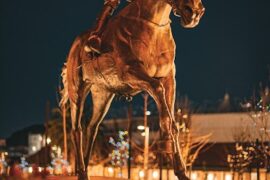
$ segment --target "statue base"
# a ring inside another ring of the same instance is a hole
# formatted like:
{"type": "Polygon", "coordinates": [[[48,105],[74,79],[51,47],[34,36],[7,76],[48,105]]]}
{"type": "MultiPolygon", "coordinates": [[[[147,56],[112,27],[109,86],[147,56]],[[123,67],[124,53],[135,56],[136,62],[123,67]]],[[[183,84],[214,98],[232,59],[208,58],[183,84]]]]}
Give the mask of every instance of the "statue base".
{"type": "MultiPolygon", "coordinates": [[[[77,180],[77,177],[75,176],[50,176],[45,179],[47,180],[77,180]]],[[[126,180],[128,179],[120,178],[106,177],[96,176],[90,176],[90,180],[126,180]]]]}

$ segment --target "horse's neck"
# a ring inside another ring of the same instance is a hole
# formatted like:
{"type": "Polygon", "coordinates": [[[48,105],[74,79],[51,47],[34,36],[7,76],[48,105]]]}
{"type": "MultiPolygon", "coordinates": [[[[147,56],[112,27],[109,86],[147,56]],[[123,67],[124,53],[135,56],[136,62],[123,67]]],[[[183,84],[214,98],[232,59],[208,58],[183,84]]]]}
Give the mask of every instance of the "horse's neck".
{"type": "Polygon", "coordinates": [[[152,22],[156,24],[162,25],[167,24],[170,22],[170,18],[169,17],[172,9],[170,5],[165,1],[167,0],[134,0],[121,14],[125,16],[139,18],[152,22]]]}

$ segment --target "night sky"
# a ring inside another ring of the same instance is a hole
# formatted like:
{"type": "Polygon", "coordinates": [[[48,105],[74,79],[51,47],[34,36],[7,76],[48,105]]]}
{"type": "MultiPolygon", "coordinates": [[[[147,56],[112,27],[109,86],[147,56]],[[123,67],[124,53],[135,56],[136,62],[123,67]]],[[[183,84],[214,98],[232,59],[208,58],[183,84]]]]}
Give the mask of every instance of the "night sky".
{"type": "MultiPolygon", "coordinates": [[[[56,89],[58,85],[60,72],[72,42],[76,35],[91,27],[103,4],[103,0],[80,0],[76,1],[70,0],[61,1],[49,0],[42,1],[32,0],[22,1],[0,0],[0,74],[1,81],[0,96],[0,137],[6,137],[16,130],[34,124],[43,122],[44,118],[46,101],[50,101],[52,106],[56,106],[56,89]]],[[[250,96],[254,88],[258,86],[259,82],[266,82],[268,77],[267,64],[270,64],[270,17],[269,10],[270,0],[262,0],[258,1],[250,0],[205,0],[203,2],[206,8],[206,12],[199,25],[194,29],[185,29],[180,26],[178,19],[172,16],[172,26],[177,48],[176,64],[177,68],[177,90],[183,95],[188,95],[191,100],[198,102],[206,100],[218,100],[227,92],[233,97],[245,98],[250,96]]]]}

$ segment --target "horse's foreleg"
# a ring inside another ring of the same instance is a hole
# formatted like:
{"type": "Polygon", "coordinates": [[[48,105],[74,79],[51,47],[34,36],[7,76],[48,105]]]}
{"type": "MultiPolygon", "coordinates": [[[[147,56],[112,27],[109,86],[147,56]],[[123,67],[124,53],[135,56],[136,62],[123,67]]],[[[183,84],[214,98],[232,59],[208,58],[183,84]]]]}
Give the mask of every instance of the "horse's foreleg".
{"type": "Polygon", "coordinates": [[[129,69],[125,77],[126,82],[134,89],[141,89],[146,91],[152,96],[156,103],[159,112],[160,120],[160,125],[162,132],[162,137],[163,141],[160,145],[164,148],[163,151],[167,154],[169,154],[170,158],[174,160],[175,173],[179,179],[184,180],[188,179],[185,173],[185,165],[181,157],[180,151],[179,140],[177,134],[178,134],[175,121],[173,116],[174,114],[175,89],[175,83],[174,74],[173,70],[168,78],[164,78],[163,82],[166,84],[165,88],[161,81],[154,78],[149,77],[142,68],[138,67],[131,67],[134,69],[129,69]]]}
{"type": "Polygon", "coordinates": [[[92,86],[91,91],[92,96],[93,106],[92,116],[87,127],[87,139],[85,151],[84,161],[86,166],[88,165],[93,147],[94,146],[94,142],[96,138],[99,126],[107,112],[110,106],[114,96],[114,94],[112,93],[94,86],[92,86]]]}
{"type": "Polygon", "coordinates": [[[132,88],[137,89],[141,89],[149,93],[155,101],[156,102],[159,113],[160,119],[161,119],[160,124],[161,129],[164,135],[165,140],[166,139],[173,139],[172,128],[173,115],[172,111],[168,103],[167,105],[167,100],[165,96],[165,89],[161,81],[157,79],[148,76],[146,72],[140,67],[132,67],[132,69],[130,68],[126,74],[125,79],[128,85],[129,84],[132,88]]]}
{"type": "MultiPolygon", "coordinates": [[[[174,150],[172,154],[168,154],[173,161],[174,170],[175,174],[178,178],[179,179],[184,180],[188,179],[186,173],[186,167],[182,157],[180,149],[179,134],[179,130],[178,130],[174,116],[171,117],[174,119],[170,120],[167,118],[161,118],[161,122],[160,125],[161,127],[167,124],[171,124],[172,129],[172,133],[174,141],[173,142],[174,150]]],[[[165,96],[167,104],[171,114],[174,115],[175,95],[176,86],[175,77],[175,70],[173,69],[169,75],[168,77],[164,78],[161,80],[164,87],[166,91],[165,92],[165,96]]],[[[165,144],[170,144],[170,140],[168,143],[165,138],[165,144]]],[[[166,133],[166,130],[162,132],[166,133]]]]}
{"type": "Polygon", "coordinates": [[[75,151],[77,166],[76,173],[78,173],[78,180],[88,180],[87,171],[85,167],[83,155],[83,136],[82,132],[81,121],[84,105],[85,100],[88,93],[87,89],[86,87],[82,87],[79,89],[78,96],[76,99],[76,102],[71,102],[71,109],[72,129],[72,135],[73,143],[75,151]]]}

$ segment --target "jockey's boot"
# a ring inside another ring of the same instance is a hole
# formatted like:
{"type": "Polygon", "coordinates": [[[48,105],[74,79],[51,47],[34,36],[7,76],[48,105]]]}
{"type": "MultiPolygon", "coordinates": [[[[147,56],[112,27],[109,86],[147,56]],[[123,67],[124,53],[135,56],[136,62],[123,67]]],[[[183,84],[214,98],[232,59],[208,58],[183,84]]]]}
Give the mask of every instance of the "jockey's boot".
{"type": "Polygon", "coordinates": [[[97,19],[96,23],[92,32],[91,33],[90,37],[89,37],[85,47],[84,50],[88,53],[92,52],[100,54],[101,52],[101,36],[107,23],[109,19],[113,13],[115,9],[116,9],[120,2],[120,0],[105,0],[104,6],[101,12],[101,13],[97,19]]]}

